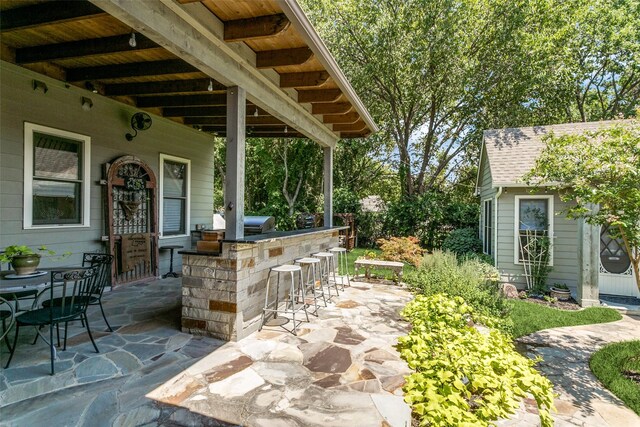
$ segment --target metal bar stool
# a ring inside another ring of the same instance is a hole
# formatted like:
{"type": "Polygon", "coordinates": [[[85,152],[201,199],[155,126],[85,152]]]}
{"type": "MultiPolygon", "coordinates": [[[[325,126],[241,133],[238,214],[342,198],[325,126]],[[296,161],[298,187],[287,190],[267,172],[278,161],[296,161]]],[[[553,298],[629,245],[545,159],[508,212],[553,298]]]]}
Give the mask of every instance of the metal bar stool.
{"type": "Polygon", "coordinates": [[[339,291],[336,278],[334,261],[334,257],[332,253],[328,252],[319,252],[311,255],[314,257],[320,259],[320,276],[322,284],[327,287],[329,300],[332,298],[331,291],[332,285],[335,290],[336,296],[339,296],[339,291]],[[330,277],[331,274],[333,274],[333,284],[331,284],[330,277]]]}
{"type": "Polygon", "coordinates": [[[346,248],[340,247],[329,248],[329,252],[330,252],[336,255],[337,259],[337,266],[338,270],[343,269],[344,273],[341,278],[342,291],[345,287],[345,281],[344,277],[346,277],[346,285],[350,287],[351,286],[350,281],[348,267],[347,252],[346,248]]]}
{"type": "Polygon", "coordinates": [[[311,289],[311,297],[314,301],[315,311],[311,313],[317,317],[319,316],[318,312],[319,308],[318,303],[318,299],[321,298],[327,308],[327,304],[324,292],[324,287],[322,286],[322,282],[317,280],[318,276],[316,267],[320,267],[320,259],[316,258],[305,257],[300,259],[295,260],[295,263],[300,265],[304,269],[306,266],[306,279],[303,284],[306,293],[307,289],[311,289]]]}
{"type": "Polygon", "coordinates": [[[297,326],[295,316],[296,312],[303,310],[307,321],[309,320],[305,298],[305,288],[303,284],[302,273],[302,268],[298,265],[279,265],[270,269],[266,287],[265,302],[262,315],[261,323],[259,330],[264,326],[267,316],[267,312],[274,314],[274,319],[278,317],[278,313],[291,314],[293,325],[292,334],[297,336],[297,326]],[[279,308],[280,302],[279,288],[281,280],[281,273],[289,274],[291,283],[289,293],[284,297],[285,307],[282,309],[279,308]],[[271,276],[273,272],[277,273],[275,301],[270,302],[269,299],[271,280],[271,276]],[[298,285],[296,289],[296,275],[298,278],[298,285]]]}

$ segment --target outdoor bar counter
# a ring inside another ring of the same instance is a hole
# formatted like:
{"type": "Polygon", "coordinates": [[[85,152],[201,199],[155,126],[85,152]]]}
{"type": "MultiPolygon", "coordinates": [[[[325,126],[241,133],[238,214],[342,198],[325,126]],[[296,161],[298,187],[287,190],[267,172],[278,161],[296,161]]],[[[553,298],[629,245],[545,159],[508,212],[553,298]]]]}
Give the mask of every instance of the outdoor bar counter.
{"type": "MultiPolygon", "coordinates": [[[[187,333],[210,336],[231,341],[237,341],[247,336],[259,328],[264,303],[267,278],[270,268],[282,264],[292,264],[296,259],[337,246],[339,242],[339,231],[347,227],[330,227],[270,233],[250,236],[236,240],[223,240],[221,253],[207,253],[190,250],[181,251],[182,257],[182,330],[187,333]]],[[[283,295],[286,288],[281,286],[280,290],[283,295]]]]}

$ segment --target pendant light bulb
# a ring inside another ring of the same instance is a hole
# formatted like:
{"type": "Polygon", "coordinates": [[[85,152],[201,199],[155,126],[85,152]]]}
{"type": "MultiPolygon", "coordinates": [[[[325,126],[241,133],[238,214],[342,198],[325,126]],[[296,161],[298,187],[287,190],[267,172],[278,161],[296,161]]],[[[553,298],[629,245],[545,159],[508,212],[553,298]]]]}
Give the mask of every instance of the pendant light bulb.
{"type": "Polygon", "coordinates": [[[285,126],[284,131],[285,134],[288,133],[288,126],[285,126]]]}
{"type": "Polygon", "coordinates": [[[213,83],[211,78],[209,81],[209,83],[207,89],[210,92],[214,91],[213,90],[213,83]]]}
{"type": "Polygon", "coordinates": [[[137,44],[135,34],[136,33],[132,32],[129,41],[129,45],[134,48],[138,45],[137,44]]]}
{"type": "Polygon", "coordinates": [[[258,109],[256,108],[254,113],[253,115],[254,117],[258,117],[259,115],[258,109]]]}

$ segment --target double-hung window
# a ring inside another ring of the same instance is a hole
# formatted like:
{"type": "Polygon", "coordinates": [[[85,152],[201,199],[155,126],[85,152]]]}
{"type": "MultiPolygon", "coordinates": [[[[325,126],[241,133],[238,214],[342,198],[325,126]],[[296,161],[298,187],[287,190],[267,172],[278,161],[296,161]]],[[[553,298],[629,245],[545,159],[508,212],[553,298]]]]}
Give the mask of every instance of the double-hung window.
{"type": "Polygon", "coordinates": [[[528,257],[538,253],[542,250],[548,250],[549,254],[549,265],[553,264],[553,247],[552,243],[553,235],[553,196],[515,196],[515,263],[520,264],[528,257]]]}
{"type": "Polygon", "coordinates": [[[89,179],[90,165],[90,137],[57,129],[25,122],[24,167],[24,229],[47,228],[66,226],[89,227],[90,197],[89,179]]]}
{"type": "Polygon", "coordinates": [[[493,254],[492,246],[493,248],[493,199],[488,199],[483,201],[483,214],[482,233],[483,253],[489,255],[493,254]]]}
{"type": "Polygon", "coordinates": [[[190,160],[168,155],[160,154],[160,165],[161,173],[160,177],[161,209],[160,223],[163,237],[170,237],[187,235],[190,224],[190,160]]]}

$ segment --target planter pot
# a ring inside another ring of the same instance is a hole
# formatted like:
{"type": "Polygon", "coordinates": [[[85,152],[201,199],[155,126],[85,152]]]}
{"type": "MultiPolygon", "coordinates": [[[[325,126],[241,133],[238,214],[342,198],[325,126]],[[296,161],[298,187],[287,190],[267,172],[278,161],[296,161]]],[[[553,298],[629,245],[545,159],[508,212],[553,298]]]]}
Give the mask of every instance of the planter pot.
{"type": "Polygon", "coordinates": [[[27,255],[17,255],[13,257],[11,263],[17,275],[25,275],[30,274],[35,272],[40,262],[40,254],[29,254],[27,255]]]}
{"type": "Polygon", "coordinates": [[[550,292],[550,296],[556,298],[560,301],[566,301],[570,299],[571,298],[571,294],[569,290],[562,289],[558,289],[553,287],[551,287],[550,292]]]}

